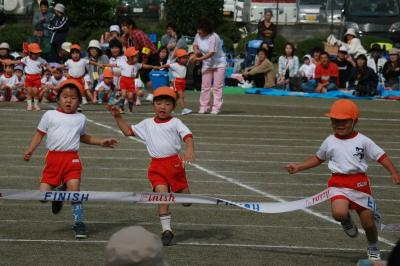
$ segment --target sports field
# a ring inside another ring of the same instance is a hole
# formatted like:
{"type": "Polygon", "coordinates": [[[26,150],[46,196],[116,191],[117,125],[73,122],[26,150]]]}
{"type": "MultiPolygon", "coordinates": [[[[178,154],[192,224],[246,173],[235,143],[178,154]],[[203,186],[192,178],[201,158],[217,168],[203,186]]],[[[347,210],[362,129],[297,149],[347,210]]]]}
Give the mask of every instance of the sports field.
{"type": "MultiPolygon", "coordinates": [[[[300,161],[315,153],[323,139],[331,132],[329,120],[322,115],[328,110],[332,100],[270,97],[247,95],[225,95],[223,112],[219,116],[203,115],[178,116],[192,129],[195,138],[197,159],[196,165],[186,166],[192,193],[214,196],[236,201],[290,201],[315,194],[325,189],[329,174],[326,164],[312,170],[295,175],[288,175],[284,168],[287,163],[300,161]]],[[[234,207],[203,205],[194,205],[188,208],[177,205],[172,207],[172,218],[177,242],[175,246],[165,248],[166,260],[172,265],[354,265],[358,260],[366,257],[366,238],[362,233],[355,239],[348,238],[331,218],[329,204],[324,203],[309,210],[282,214],[258,214],[234,207]]],[[[134,204],[89,202],[85,205],[85,217],[90,235],[87,240],[76,241],[72,231],[72,216],[70,206],[66,205],[59,215],[52,215],[49,204],[31,201],[0,201],[0,265],[102,265],[104,261],[104,248],[109,237],[124,226],[141,225],[156,234],[160,234],[160,226],[155,206],[134,204]]],[[[86,105],[83,113],[89,118],[87,133],[97,136],[115,136],[121,141],[117,149],[108,149],[82,144],[80,152],[84,167],[82,190],[107,191],[150,191],[146,175],[149,158],[144,145],[120,134],[113,119],[102,106],[86,105]]],[[[23,161],[22,156],[43,112],[25,112],[25,104],[2,104],[0,106],[0,188],[27,189],[37,189],[45,152],[43,143],[28,163],[23,161]]],[[[398,102],[384,101],[358,101],[361,110],[360,131],[370,137],[387,152],[398,167],[400,160],[400,114],[398,102]]],[[[376,198],[386,223],[399,223],[400,187],[393,185],[389,176],[379,164],[371,162],[369,172],[376,198]]],[[[400,232],[381,232],[380,246],[385,259],[391,247],[399,238],[400,232]]],[[[146,103],[133,113],[124,116],[134,124],[152,115],[150,104],[146,103]]],[[[188,93],[189,108],[197,110],[198,93],[188,93]]],[[[42,106],[49,109],[53,106],[42,106]]]]}

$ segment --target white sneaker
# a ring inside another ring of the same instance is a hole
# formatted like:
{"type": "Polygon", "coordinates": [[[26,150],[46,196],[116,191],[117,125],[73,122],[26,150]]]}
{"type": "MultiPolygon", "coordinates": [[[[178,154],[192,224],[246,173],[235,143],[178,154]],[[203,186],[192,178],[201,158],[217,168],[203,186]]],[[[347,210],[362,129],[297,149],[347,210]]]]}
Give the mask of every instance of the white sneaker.
{"type": "Polygon", "coordinates": [[[153,100],[153,94],[149,93],[148,95],[147,93],[146,100],[147,101],[152,102],[153,100]]]}
{"type": "Polygon", "coordinates": [[[368,247],[367,250],[368,259],[372,261],[374,261],[381,260],[380,253],[380,249],[377,247],[368,247]]]}
{"type": "Polygon", "coordinates": [[[34,110],[36,111],[40,111],[41,110],[40,106],[36,104],[35,106],[34,104],[34,110]]]}
{"type": "Polygon", "coordinates": [[[214,115],[218,115],[219,113],[220,112],[216,110],[212,110],[210,114],[214,115]]]}
{"type": "Polygon", "coordinates": [[[27,107],[27,111],[32,111],[33,110],[32,105],[28,105],[27,107]]]}
{"type": "Polygon", "coordinates": [[[206,110],[204,109],[200,109],[198,112],[198,114],[206,114],[206,110]]]}
{"type": "Polygon", "coordinates": [[[18,100],[16,96],[12,96],[10,101],[13,102],[18,102],[18,100]]]}
{"type": "Polygon", "coordinates": [[[136,100],[135,104],[136,106],[140,106],[141,105],[141,101],[140,97],[137,97],[136,100]]]}
{"type": "Polygon", "coordinates": [[[349,237],[354,238],[358,235],[358,229],[357,227],[351,218],[350,214],[349,213],[347,221],[341,223],[342,227],[344,231],[349,237]]]}
{"type": "Polygon", "coordinates": [[[191,111],[193,110],[186,108],[184,108],[181,113],[183,115],[187,115],[193,112],[191,111]]]}

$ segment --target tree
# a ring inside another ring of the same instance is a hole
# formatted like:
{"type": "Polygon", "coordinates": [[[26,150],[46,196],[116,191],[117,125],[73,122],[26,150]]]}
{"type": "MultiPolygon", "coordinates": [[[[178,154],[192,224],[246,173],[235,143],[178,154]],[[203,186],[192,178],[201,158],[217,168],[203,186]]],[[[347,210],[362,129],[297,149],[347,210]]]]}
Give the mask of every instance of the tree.
{"type": "Polygon", "coordinates": [[[195,27],[197,23],[200,18],[205,17],[209,19],[213,22],[214,26],[217,27],[222,24],[223,20],[223,10],[224,0],[166,0],[165,9],[166,15],[166,19],[168,22],[172,22],[176,24],[178,28],[183,34],[194,35],[195,31],[195,27]]]}

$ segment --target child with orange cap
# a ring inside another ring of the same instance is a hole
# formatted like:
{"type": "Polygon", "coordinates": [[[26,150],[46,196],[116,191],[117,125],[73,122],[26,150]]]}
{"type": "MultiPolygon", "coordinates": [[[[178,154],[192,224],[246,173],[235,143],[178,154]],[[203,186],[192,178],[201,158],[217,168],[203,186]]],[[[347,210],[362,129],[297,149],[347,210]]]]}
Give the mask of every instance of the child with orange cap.
{"type": "MultiPolygon", "coordinates": [[[[28,148],[24,154],[24,160],[29,161],[33,153],[46,135],[46,146],[48,150],[46,156],[45,165],[40,182],[40,191],[50,191],[61,185],[65,185],[68,191],[79,191],[80,189],[82,166],[78,151],[80,146],[80,142],[92,145],[96,145],[104,147],[113,147],[117,144],[117,140],[113,138],[100,139],[86,134],[86,117],[82,114],[76,112],[81,100],[80,92],[82,89],[80,83],[73,79],[68,79],[60,84],[60,88],[57,95],[58,109],[47,111],[41,119],[38,125],[36,134],[34,135],[28,148]]],[[[81,201],[72,201],[72,206],[75,225],[74,224],[75,238],[87,238],[86,226],[83,222],[83,206],[81,201]]],[[[62,207],[62,201],[52,201],[52,212],[55,214],[59,213],[62,207]]]]}
{"type": "Polygon", "coordinates": [[[140,105],[141,103],[140,99],[143,95],[143,91],[140,89],[136,89],[136,82],[137,75],[140,69],[152,69],[155,67],[150,65],[139,63],[139,51],[132,47],[126,49],[124,54],[127,60],[120,60],[113,64],[108,64],[103,66],[114,67],[118,67],[121,69],[120,88],[121,93],[120,106],[122,113],[125,109],[126,99],[128,103],[128,108],[129,112],[132,112],[134,99],[136,96],[136,105],[140,105]]]}
{"type": "Polygon", "coordinates": [[[186,86],[186,76],[187,68],[186,66],[188,62],[189,56],[187,51],[183,49],[177,49],[175,53],[176,62],[171,64],[167,64],[156,68],[158,69],[167,68],[171,70],[172,78],[172,84],[178,96],[178,102],[182,110],[182,115],[186,115],[192,113],[192,110],[185,107],[186,105],[184,99],[184,93],[186,86]]]}
{"type": "Polygon", "coordinates": [[[93,103],[96,103],[103,104],[105,93],[106,97],[111,104],[113,101],[111,97],[114,91],[115,87],[114,83],[113,82],[113,73],[111,69],[110,68],[106,68],[103,72],[103,80],[99,83],[97,85],[95,89],[93,100],[93,103]]]}
{"type": "Polygon", "coordinates": [[[27,91],[27,110],[32,110],[32,98],[34,102],[34,108],[36,111],[40,111],[39,101],[42,84],[41,79],[42,72],[45,67],[47,67],[47,63],[44,59],[39,56],[42,51],[40,47],[37,43],[32,43],[28,45],[28,50],[29,54],[25,57],[20,60],[4,60],[0,61],[5,64],[24,64],[25,80],[25,88],[27,91]]]}
{"type": "MultiPolygon", "coordinates": [[[[120,115],[116,107],[107,106],[125,136],[133,136],[143,141],[147,147],[148,152],[152,159],[148,171],[148,178],[152,185],[153,191],[164,193],[168,192],[179,193],[190,193],[183,163],[195,160],[194,149],[194,143],[191,131],[177,118],[172,117],[172,112],[176,104],[176,94],[172,88],[168,87],[160,87],[154,92],[153,105],[153,109],[156,117],[148,118],[135,125],[128,124],[120,115]],[[186,142],[186,149],[183,157],[178,157],[181,150],[181,141],[186,142]]],[[[160,204],[158,209],[162,228],[162,241],[164,245],[171,245],[174,236],[171,227],[171,217],[168,204],[160,204]]],[[[184,206],[190,206],[190,204],[184,204],[184,206]]]]}
{"type": "MultiPolygon", "coordinates": [[[[400,184],[400,177],[398,172],[385,152],[369,138],[354,129],[359,117],[359,111],[357,105],[351,101],[346,99],[342,99],[334,102],[329,113],[325,115],[330,118],[334,134],[327,137],[320,147],[316,154],[304,162],[296,164],[291,162],[286,167],[290,174],[294,174],[298,172],[318,166],[326,160],[328,160],[328,167],[332,173],[332,175],[328,183],[328,187],[348,188],[366,193],[372,195],[371,190],[366,172],[368,168],[367,159],[368,158],[378,162],[390,173],[394,183],[400,184]]],[[[350,209],[357,211],[361,224],[365,231],[368,242],[367,255],[370,260],[380,260],[380,251],[377,245],[378,239],[378,234],[373,211],[362,207],[351,201],[347,197],[341,196],[334,196],[331,200],[332,215],[334,219],[340,222],[346,234],[350,237],[356,237],[359,232],[349,213],[350,209]]]]}

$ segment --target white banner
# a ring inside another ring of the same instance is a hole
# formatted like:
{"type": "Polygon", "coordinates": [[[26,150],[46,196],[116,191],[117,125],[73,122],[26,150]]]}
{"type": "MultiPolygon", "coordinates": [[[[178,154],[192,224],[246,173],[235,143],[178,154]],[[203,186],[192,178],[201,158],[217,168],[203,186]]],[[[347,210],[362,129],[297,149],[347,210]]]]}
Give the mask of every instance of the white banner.
{"type": "Polygon", "coordinates": [[[0,199],[17,200],[63,201],[80,201],[84,202],[95,201],[112,201],[136,203],[155,204],[165,203],[169,204],[184,203],[206,204],[215,205],[236,206],[251,211],[261,213],[279,213],[290,212],[307,208],[326,201],[335,196],[341,195],[365,208],[370,209],[374,212],[377,223],[381,229],[400,231],[400,224],[385,225],[380,223],[380,216],[377,205],[371,195],[358,191],[346,188],[342,188],[330,187],[315,195],[299,200],[287,202],[235,202],[223,199],[206,196],[186,194],[165,193],[143,192],[114,192],[82,191],[78,192],[70,191],[54,191],[42,192],[34,190],[12,190],[8,189],[0,190],[0,199]]]}

